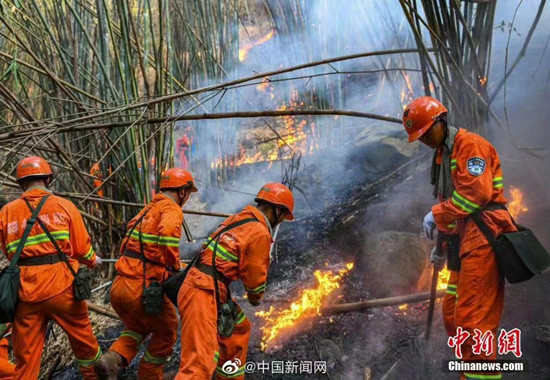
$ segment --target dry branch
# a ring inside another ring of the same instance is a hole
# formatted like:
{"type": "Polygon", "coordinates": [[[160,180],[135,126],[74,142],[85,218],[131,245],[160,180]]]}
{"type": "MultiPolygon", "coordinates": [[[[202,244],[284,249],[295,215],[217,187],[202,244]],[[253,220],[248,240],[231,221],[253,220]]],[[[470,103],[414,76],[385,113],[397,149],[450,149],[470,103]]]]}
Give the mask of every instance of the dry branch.
{"type": "Polygon", "coordinates": [[[15,138],[21,138],[29,135],[38,136],[50,134],[51,132],[60,133],[118,128],[144,124],[160,124],[186,120],[222,119],[229,118],[248,118],[269,117],[292,116],[346,116],[367,118],[401,124],[401,119],[369,113],[339,110],[325,110],[311,109],[309,110],[280,110],[258,111],[236,112],[202,114],[190,115],[182,115],[158,118],[142,118],[136,121],[126,121],[110,123],[85,125],[71,126],[56,128],[48,128],[40,127],[0,134],[0,141],[11,140],[15,138]]]}
{"type": "MultiPolygon", "coordinates": [[[[323,315],[328,315],[352,312],[359,311],[363,311],[372,308],[390,306],[427,301],[430,297],[430,292],[426,292],[422,293],[412,294],[407,295],[385,298],[352,303],[330,305],[323,307],[321,311],[323,315]]],[[[440,290],[436,293],[438,298],[443,297],[445,293],[445,290],[440,290]]]]}
{"type": "Polygon", "coordinates": [[[92,303],[88,301],[87,302],[88,309],[97,313],[107,316],[111,318],[120,320],[119,316],[111,311],[92,303]]]}

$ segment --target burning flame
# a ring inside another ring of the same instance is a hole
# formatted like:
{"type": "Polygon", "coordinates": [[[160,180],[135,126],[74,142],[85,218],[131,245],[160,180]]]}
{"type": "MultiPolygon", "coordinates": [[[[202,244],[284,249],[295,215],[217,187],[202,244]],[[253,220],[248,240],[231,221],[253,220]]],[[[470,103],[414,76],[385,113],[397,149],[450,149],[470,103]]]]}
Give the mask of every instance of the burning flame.
{"type": "Polygon", "coordinates": [[[439,271],[438,275],[437,290],[446,290],[449,282],[451,272],[446,267],[439,271]]]}
{"type": "Polygon", "coordinates": [[[400,99],[401,97],[401,102],[403,106],[404,110],[409,103],[414,99],[414,93],[412,84],[410,76],[405,73],[406,72],[402,71],[401,72],[405,81],[405,85],[401,90],[400,99]]]}
{"type": "MultiPolygon", "coordinates": [[[[315,123],[307,116],[300,117],[292,116],[282,116],[277,119],[282,121],[285,129],[277,128],[280,138],[271,140],[252,149],[252,151],[246,149],[241,145],[239,153],[233,157],[229,158],[216,158],[211,164],[211,169],[215,169],[222,166],[227,165],[237,167],[245,164],[249,164],[261,162],[271,162],[281,159],[287,159],[291,158],[293,153],[298,151],[303,155],[308,155],[319,149],[319,136],[318,136],[315,123]]],[[[290,95],[290,101],[282,103],[278,110],[289,110],[304,109],[306,106],[304,102],[299,100],[299,94],[297,90],[293,90],[290,95]]],[[[269,89],[271,97],[273,98],[272,86],[266,78],[264,81],[255,88],[263,92],[269,89]]]]}
{"type": "Polygon", "coordinates": [[[306,289],[302,292],[298,300],[292,303],[289,308],[282,310],[276,310],[272,305],[268,311],[262,311],[255,314],[258,316],[264,318],[266,322],[265,326],[261,328],[263,332],[263,336],[261,346],[263,350],[267,349],[268,345],[283,331],[295,326],[302,321],[320,314],[320,310],[326,297],[336,289],[340,288],[340,282],[343,278],[353,267],[353,263],[348,263],[345,268],[340,270],[335,275],[332,270],[323,271],[317,270],[313,273],[317,280],[318,284],[317,288],[306,289]]]}
{"type": "Polygon", "coordinates": [[[511,215],[514,219],[518,219],[519,215],[528,211],[529,210],[523,203],[523,192],[519,189],[511,186],[510,193],[512,199],[508,205],[508,209],[511,215]]]}
{"type": "Polygon", "coordinates": [[[266,42],[272,38],[276,32],[272,29],[268,34],[262,37],[256,41],[245,45],[241,48],[240,47],[238,57],[240,62],[244,62],[246,59],[249,51],[254,47],[262,44],[266,42]]]}
{"type": "Polygon", "coordinates": [[[484,87],[486,85],[487,81],[487,77],[481,77],[480,79],[479,77],[479,82],[482,87],[484,87]]]}

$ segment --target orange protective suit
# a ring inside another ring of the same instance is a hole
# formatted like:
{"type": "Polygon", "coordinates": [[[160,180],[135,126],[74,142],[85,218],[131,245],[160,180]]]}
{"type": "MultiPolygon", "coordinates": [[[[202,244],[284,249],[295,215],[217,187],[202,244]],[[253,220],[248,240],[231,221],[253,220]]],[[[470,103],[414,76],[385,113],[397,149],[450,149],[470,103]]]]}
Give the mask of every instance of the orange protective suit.
{"type": "Polygon", "coordinates": [[[9,359],[8,347],[9,347],[8,339],[4,338],[0,340],[0,380],[10,380],[14,378],[15,370],[15,365],[10,362],[9,359]]]}
{"type": "MultiPolygon", "coordinates": [[[[178,321],[175,309],[171,302],[165,296],[163,312],[156,315],[148,315],[143,310],[142,304],[143,282],[143,264],[141,260],[122,255],[116,265],[118,275],[113,284],[111,291],[111,304],[126,326],[126,328],[110,349],[123,357],[125,366],[129,364],[136,355],[141,341],[151,333],[152,336],[145,354],[140,363],[138,374],[139,379],[162,379],[164,364],[172,353],[177,336],[178,321]]],[[[127,237],[122,245],[121,252],[129,251],[140,252],[139,236],[141,235],[145,257],[152,262],[146,263],[146,285],[153,281],[163,282],[167,275],[167,265],[179,271],[181,267],[179,255],[179,246],[183,216],[181,208],[167,195],[159,192],[141,212],[129,222],[127,237]],[[140,224],[131,229],[146,210],[147,213],[140,224]]]]}
{"type": "MultiPolygon", "coordinates": [[[[462,346],[463,360],[496,360],[496,349],[490,357],[474,355],[472,351],[474,329],[480,329],[484,333],[490,330],[496,335],[503,307],[504,281],[497,267],[494,253],[487,240],[469,216],[473,213],[480,210],[490,202],[506,203],[503,193],[503,181],[499,158],[495,149],[488,141],[476,134],[460,129],[455,138],[455,142],[451,157],[451,174],[455,190],[452,197],[432,207],[432,211],[438,229],[447,233],[454,232],[450,227],[456,223],[460,241],[461,268],[458,278],[456,293],[457,300],[454,315],[454,327],[461,327],[471,335],[462,346]]],[[[495,236],[504,232],[517,231],[509,214],[506,210],[484,211],[482,218],[495,236]]],[[[463,373],[461,378],[481,378],[478,376],[501,376],[495,373],[475,374],[463,373]]]]}
{"type": "MultiPolygon", "coordinates": [[[[90,175],[97,177],[97,179],[94,179],[93,182],[94,188],[96,188],[100,187],[103,183],[102,178],[103,180],[103,177],[100,168],[99,163],[94,163],[90,170],[90,175]]],[[[97,191],[97,195],[100,197],[104,197],[104,191],[105,190],[101,189],[97,191]]]]}
{"type": "MultiPolygon", "coordinates": [[[[239,314],[234,332],[230,337],[219,337],[217,330],[217,308],[213,278],[193,267],[189,272],[178,294],[178,305],[181,321],[181,358],[177,380],[190,379],[210,379],[215,372],[217,379],[243,379],[251,325],[239,306],[239,314]],[[235,369],[230,375],[221,369],[228,360],[236,364],[235,369]]],[[[217,271],[231,281],[241,279],[245,287],[249,301],[258,302],[264,294],[270,260],[269,253],[272,240],[271,228],[263,213],[256,208],[249,205],[241,212],[226,219],[204,244],[198,262],[207,265],[212,265],[212,250],[215,243],[212,237],[222,229],[243,219],[256,218],[259,222],[250,222],[227,231],[220,236],[215,261],[217,271]]],[[[219,280],[220,302],[227,303],[227,286],[219,280]]]]}
{"type": "MultiPolygon", "coordinates": [[[[16,309],[13,327],[13,346],[16,364],[15,379],[28,379],[37,378],[46,331],[47,322],[52,319],[66,332],[82,374],[87,380],[96,378],[93,365],[102,355],[90,324],[86,302],[75,300],[72,286],[74,278],[64,262],[52,264],[20,267],[20,281],[19,302],[16,309]]],[[[43,196],[50,195],[40,212],[40,218],[48,227],[60,248],[67,256],[74,270],[78,271],[79,261],[90,266],[95,262],[96,256],[81,216],[77,208],[69,201],[53,195],[45,188],[38,187],[27,190],[20,198],[9,203],[0,210],[0,242],[10,261],[23,234],[25,224],[31,213],[23,199],[27,199],[35,208],[43,196]]],[[[33,227],[21,255],[22,258],[50,255],[57,255],[57,251],[37,222],[33,227]]]]}
{"type": "Polygon", "coordinates": [[[188,134],[184,134],[181,138],[177,140],[176,145],[176,150],[179,155],[180,159],[180,168],[187,170],[189,169],[189,159],[188,157],[190,148],[193,140],[186,135],[188,134]]]}

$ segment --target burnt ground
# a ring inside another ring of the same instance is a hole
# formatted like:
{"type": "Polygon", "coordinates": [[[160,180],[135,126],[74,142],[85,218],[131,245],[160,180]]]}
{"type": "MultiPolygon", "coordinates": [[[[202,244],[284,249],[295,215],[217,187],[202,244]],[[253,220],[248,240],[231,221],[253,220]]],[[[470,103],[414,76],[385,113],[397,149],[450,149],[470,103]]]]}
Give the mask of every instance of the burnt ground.
{"type": "MultiPolygon", "coordinates": [[[[277,245],[277,260],[271,266],[265,303],[256,309],[244,302],[240,302],[253,325],[248,357],[248,362],[302,362],[327,361],[327,374],[279,374],[255,372],[247,375],[247,379],[362,379],[366,367],[372,371],[372,379],[457,379],[459,375],[443,372],[443,360],[452,359],[452,351],[446,347],[446,336],[442,325],[440,303],[436,305],[432,337],[428,348],[419,337],[424,333],[427,311],[427,302],[416,304],[403,311],[395,307],[372,309],[367,312],[314,318],[293,329],[291,333],[266,352],[260,350],[262,320],[254,315],[255,311],[276,307],[286,307],[303,288],[314,286],[313,271],[342,264],[351,261],[356,263],[355,268],[343,282],[341,302],[352,302],[391,295],[393,276],[404,277],[412,270],[418,270],[418,251],[425,252],[425,242],[420,237],[422,217],[433,201],[427,177],[429,156],[423,157],[386,178],[393,171],[384,167],[373,175],[361,178],[358,184],[350,188],[338,187],[334,189],[321,184],[315,192],[330,200],[328,207],[303,212],[297,222],[282,226],[277,245]],[[388,252],[377,250],[377,237],[388,231],[397,231],[418,237],[418,244],[404,243],[383,269],[377,260],[388,252]],[[269,300],[287,300],[290,302],[270,302],[269,300]]],[[[545,274],[523,284],[507,285],[505,307],[501,327],[508,329],[519,327],[522,331],[522,346],[525,360],[529,362],[530,373],[504,375],[504,379],[537,380],[550,379],[550,301],[550,274],[545,274]]],[[[107,349],[121,330],[120,326],[108,330],[99,338],[103,349],[107,349]]],[[[54,379],[71,379],[77,377],[74,367],[55,375],[54,379]]],[[[176,369],[179,361],[179,339],[172,359],[166,369],[176,369]]],[[[121,379],[134,379],[137,368],[135,360],[128,371],[119,375],[121,379]]],[[[411,159],[388,154],[394,168],[411,159]]],[[[418,291],[418,282],[410,285],[410,292],[418,291]]],[[[351,166],[346,171],[349,178],[357,168],[351,166]]],[[[420,266],[429,271],[426,259],[422,259],[420,266]]],[[[234,294],[241,294],[237,286],[234,294]]],[[[319,175],[313,170],[311,176],[319,175]]],[[[398,294],[404,294],[400,287],[398,294]]]]}

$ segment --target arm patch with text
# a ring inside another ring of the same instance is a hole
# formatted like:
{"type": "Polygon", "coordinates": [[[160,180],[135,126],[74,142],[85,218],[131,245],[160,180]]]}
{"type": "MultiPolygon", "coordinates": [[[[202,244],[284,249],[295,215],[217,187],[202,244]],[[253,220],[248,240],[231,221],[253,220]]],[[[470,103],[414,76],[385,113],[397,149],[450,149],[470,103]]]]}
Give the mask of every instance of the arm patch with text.
{"type": "Polygon", "coordinates": [[[474,157],[469,159],[468,158],[467,165],[468,171],[471,175],[475,176],[479,176],[483,174],[485,170],[486,166],[486,161],[483,159],[479,157],[474,157]]]}

